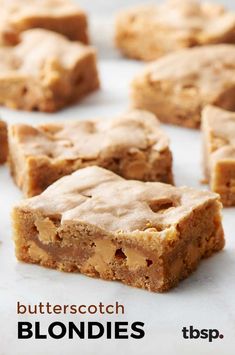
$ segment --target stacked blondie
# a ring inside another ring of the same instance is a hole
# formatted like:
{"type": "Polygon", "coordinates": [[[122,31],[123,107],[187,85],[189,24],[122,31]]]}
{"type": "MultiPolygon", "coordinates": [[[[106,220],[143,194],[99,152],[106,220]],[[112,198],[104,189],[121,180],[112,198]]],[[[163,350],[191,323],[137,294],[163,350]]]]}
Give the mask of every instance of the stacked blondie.
{"type": "MultiPolygon", "coordinates": [[[[14,181],[23,192],[26,198],[15,206],[12,214],[16,255],[19,260],[69,272],[80,272],[84,274],[109,280],[118,280],[126,284],[157,292],[168,290],[195,270],[201,259],[224,248],[224,234],[221,219],[222,202],[224,206],[235,205],[235,112],[235,40],[235,15],[218,5],[186,1],[171,0],[161,6],[146,6],[125,11],[118,16],[116,24],[116,43],[122,52],[129,57],[147,60],[155,60],[134,78],[131,84],[131,107],[126,113],[109,119],[97,118],[29,125],[19,123],[8,126],[8,141],[6,137],[7,126],[0,120],[0,158],[3,163],[7,159],[14,181]],[[173,155],[168,138],[160,122],[174,124],[189,128],[201,128],[203,136],[205,175],[213,192],[174,186],[172,159],[173,155]]],[[[99,88],[99,79],[95,50],[88,45],[88,34],[86,13],[68,0],[31,0],[25,5],[17,0],[10,3],[3,1],[4,17],[0,30],[1,45],[0,82],[0,103],[11,108],[52,112],[78,101],[85,95],[99,88]]]]}

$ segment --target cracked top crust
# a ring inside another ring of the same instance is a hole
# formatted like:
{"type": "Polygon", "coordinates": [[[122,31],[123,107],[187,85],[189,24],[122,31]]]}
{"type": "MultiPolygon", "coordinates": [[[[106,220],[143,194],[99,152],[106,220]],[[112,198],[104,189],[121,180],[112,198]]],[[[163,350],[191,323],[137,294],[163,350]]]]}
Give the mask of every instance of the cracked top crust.
{"type": "Polygon", "coordinates": [[[230,160],[235,161],[235,113],[225,110],[221,109],[217,107],[208,105],[204,109],[202,113],[202,124],[208,138],[208,143],[210,154],[210,158],[212,161],[223,160],[230,160]]]}
{"type": "Polygon", "coordinates": [[[204,207],[209,203],[215,202],[218,198],[218,195],[207,191],[199,191],[186,187],[177,188],[163,183],[142,182],[134,180],[126,180],[115,174],[107,170],[95,166],[91,166],[77,171],[71,175],[62,178],[53,184],[40,195],[23,201],[17,207],[27,211],[32,211],[39,215],[48,216],[61,216],[61,221],[62,225],[68,223],[84,223],[109,233],[114,232],[128,232],[148,231],[150,232],[172,228],[177,228],[178,223],[183,220],[193,212],[193,210],[199,207],[204,207]]]}
{"type": "Polygon", "coordinates": [[[17,143],[17,147],[22,150],[25,156],[45,156],[51,159],[85,159],[90,160],[97,159],[101,154],[102,157],[111,156],[116,152],[138,149],[144,150],[151,149],[160,152],[168,148],[169,142],[167,137],[161,130],[159,122],[153,114],[143,111],[136,110],[127,113],[119,117],[113,119],[68,121],[61,123],[51,123],[39,125],[35,127],[23,124],[19,124],[13,125],[10,129],[10,135],[17,143]]]}
{"type": "Polygon", "coordinates": [[[213,45],[182,50],[168,55],[146,66],[143,72],[136,76],[135,81],[146,82],[146,84],[152,86],[156,85],[156,89],[159,90],[158,83],[162,81],[166,85],[159,89],[166,90],[172,90],[172,85],[174,85],[174,90],[177,91],[185,90],[185,92],[195,91],[201,97],[202,102],[219,99],[222,94],[232,89],[235,90],[235,46],[229,44],[213,45]]]}
{"type": "Polygon", "coordinates": [[[138,31],[148,29],[159,31],[163,33],[166,32],[166,37],[169,32],[175,36],[176,40],[184,42],[188,41],[188,45],[199,45],[216,42],[232,31],[234,37],[235,25],[235,13],[226,11],[223,6],[211,3],[203,3],[193,0],[170,0],[165,3],[157,6],[155,5],[148,5],[140,6],[121,12],[118,18],[118,26],[128,26],[129,22],[129,29],[126,30],[134,34],[138,31]]]}
{"type": "Polygon", "coordinates": [[[1,59],[0,68],[0,80],[11,78],[34,77],[39,78],[44,84],[53,80],[53,73],[55,76],[59,72],[68,71],[72,69],[78,61],[78,60],[91,53],[95,53],[94,49],[91,47],[83,45],[77,42],[72,42],[63,36],[53,32],[41,29],[34,29],[23,32],[20,36],[20,43],[13,47],[8,47],[0,48],[0,55],[1,59]],[[44,75],[50,73],[50,77],[44,75]]]}

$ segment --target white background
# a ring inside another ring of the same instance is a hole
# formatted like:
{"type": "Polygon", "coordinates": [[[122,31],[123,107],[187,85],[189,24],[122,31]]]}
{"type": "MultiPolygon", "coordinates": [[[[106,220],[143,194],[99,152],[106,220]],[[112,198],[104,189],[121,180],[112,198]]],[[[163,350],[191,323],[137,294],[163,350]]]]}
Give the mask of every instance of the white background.
{"type": "MultiPolygon", "coordinates": [[[[128,287],[116,282],[107,282],[90,278],[77,274],[67,274],[17,262],[15,258],[10,221],[10,214],[13,205],[22,198],[21,192],[14,185],[6,167],[0,167],[0,355],[39,355],[43,354],[58,355],[66,354],[73,355],[94,355],[127,354],[134,353],[138,355],[192,355],[233,355],[235,346],[235,312],[234,301],[235,249],[234,244],[235,208],[224,209],[223,218],[227,244],[225,250],[202,262],[197,271],[176,288],[165,294],[156,294],[128,287]],[[71,321],[77,322],[87,320],[104,322],[118,320],[131,322],[139,320],[145,323],[146,336],[141,340],[65,340],[17,340],[17,324],[19,320],[40,321],[44,330],[53,321],[57,320],[65,322],[71,321]],[[28,304],[48,301],[54,304],[96,304],[101,301],[107,305],[118,301],[125,306],[125,316],[82,317],[76,316],[22,316],[21,318],[16,316],[16,301],[28,304]],[[224,336],[224,340],[218,339],[211,343],[206,340],[183,340],[181,328],[190,325],[199,328],[217,328],[224,336]]],[[[102,86],[101,91],[93,94],[77,105],[52,115],[35,113],[16,112],[1,108],[1,116],[10,123],[23,122],[36,123],[51,120],[60,120],[69,118],[80,119],[99,116],[108,118],[126,110],[129,104],[128,95],[129,84],[134,75],[144,64],[129,60],[122,59],[112,46],[112,12],[123,5],[129,5],[137,1],[101,1],[81,0],[80,2],[92,15],[90,24],[93,42],[99,49],[99,64],[102,86]]],[[[201,160],[201,141],[200,132],[169,126],[163,126],[171,139],[171,146],[174,156],[174,171],[177,185],[188,185],[205,189],[199,182],[202,177],[201,160]]]]}

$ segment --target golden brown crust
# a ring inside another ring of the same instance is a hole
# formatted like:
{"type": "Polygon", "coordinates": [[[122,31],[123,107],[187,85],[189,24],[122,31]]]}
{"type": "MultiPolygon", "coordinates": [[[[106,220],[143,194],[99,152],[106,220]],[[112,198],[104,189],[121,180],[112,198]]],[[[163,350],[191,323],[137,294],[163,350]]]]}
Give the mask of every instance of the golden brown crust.
{"type": "Polygon", "coordinates": [[[115,40],[117,47],[121,50],[123,54],[129,57],[144,60],[153,60],[173,51],[190,47],[216,43],[235,43],[235,13],[227,11],[220,5],[211,3],[200,3],[194,0],[171,0],[159,5],[147,5],[139,6],[123,11],[117,16],[115,40]]]}
{"type": "Polygon", "coordinates": [[[135,180],[126,180],[110,171],[96,166],[93,166],[78,170],[72,174],[64,177],[48,187],[41,195],[23,201],[22,204],[26,209],[39,209],[43,214],[56,215],[60,214],[63,221],[78,219],[87,223],[92,219],[92,223],[98,226],[102,229],[110,231],[117,231],[132,232],[136,230],[144,230],[148,228],[164,229],[171,225],[175,225],[190,215],[193,208],[202,206],[218,199],[218,195],[210,192],[197,190],[186,187],[176,187],[158,182],[143,182],[135,180]]]}
{"type": "Polygon", "coordinates": [[[18,43],[20,33],[29,29],[40,28],[56,32],[68,37],[70,40],[74,40],[82,42],[86,44],[88,43],[88,30],[86,14],[76,4],[69,0],[29,0],[25,1],[19,0],[0,0],[1,12],[0,37],[0,43],[10,45],[18,43]]]}
{"type": "Polygon", "coordinates": [[[92,165],[98,165],[114,171],[125,178],[173,183],[172,170],[172,157],[167,136],[162,132],[159,122],[153,114],[142,111],[132,111],[112,119],[77,121],[44,124],[34,127],[20,123],[9,128],[10,160],[11,170],[17,184],[24,191],[27,196],[32,196],[40,193],[55,180],[80,168],[92,165]]]}
{"type": "Polygon", "coordinates": [[[4,121],[0,120],[0,164],[2,164],[6,162],[8,153],[8,146],[7,129],[7,125],[4,121]]]}
{"type": "Polygon", "coordinates": [[[204,137],[204,167],[206,178],[209,180],[211,189],[221,195],[221,200],[225,206],[230,206],[235,205],[235,113],[230,112],[213,106],[206,106],[202,113],[202,129],[204,137]]]}
{"type": "Polygon", "coordinates": [[[199,128],[201,117],[201,109],[207,104],[212,104],[230,110],[235,110],[235,46],[221,44],[182,50],[162,58],[150,64],[133,80],[131,90],[132,103],[133,107],[150,111],[156,114],[161,121],[192,128],[199,128]]]}
{"type": "Polygon", "coordinates": [[[0,66],[0,103],[13,108],[29,110],[37,110],[49,112],[55,111],[73,102],[78,100],[85,95],[95,90],[99,87],[99,82],[96,64],[96,55],[94,49],[76,42],[72,42],[68,40],[63,36],[50,31],[39,29],[35,29],[22,32],[20,43],[13,47],[8,47],[0,48],[1,63],[0,66]],[[37,43],[37,47],[35,49],[35,43],[37,43]]]}
{"type": "Polygon", "coordinates": [[[39,196],[23,201],[14,209],[13,218],[17,259],[69,272],[78,271],[87,275],[112,280],[119,280],[129,285],[143,288],[154,291],[164,291],[174,286],[182,279],[189,275],[196,267],[201,259],[223,248],[224,240],[220,212],[221,206],[217,195],[188,188],[179,188],[159,183],[148,183],[126,180],[109,171],[96,167],[91,167],[77,171],[69,176],[60,179],[39,196]]]}

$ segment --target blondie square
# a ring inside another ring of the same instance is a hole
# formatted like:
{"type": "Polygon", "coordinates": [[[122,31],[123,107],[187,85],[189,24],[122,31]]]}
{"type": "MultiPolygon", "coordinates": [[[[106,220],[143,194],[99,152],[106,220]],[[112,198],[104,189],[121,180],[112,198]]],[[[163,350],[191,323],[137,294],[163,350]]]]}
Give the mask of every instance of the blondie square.
{"type": "Polygon", "coordinates": [[[235,114],[219,108],[211,106],[204,107],[202,114],[202,124],[204,151],[203,155],[204,159],[204,165],[205,175],[209,182],[212,190],[220,194],[222,203],[226,206],[235,206],[235,114]]]}
{"type": "Polygon", "coordinates": [[[40,28],[53,31],[61,34],[67,37],[71,40],[76,40],[88,44],[88,28],[86,14],[81,10],[77,4],[72,1],[68,0],[0,0],[1,12],[0,37],[0,43],[10,45],[18,43],[20,33],[26,30],[36,28],[40,28]]]}
{"type": "Polygon", "coordinates": [[[210,3],[206,3],[193,0],[171,0],[159,5],[145,5],[139,6],[122,11],[117,17],[115,36],[116,45],[121,51],[125,55],[129,57],[144,60],[154,60],[170,52],[190,47],[216,43],[235,43],[235,13],[227,11],[221,5],[210,3]]]}
{"type": "Polygon", "coordinates": [[[91,165],[98,165],[113,171],[125,178],[173,183],[172,170],[172,157],[167,136],[162,132],[159,122],[153,114],[142,111],[132,111],[119,117],[111,119],[69,121],[57,123],[49,123],[33,127],[28,125],[20,124],[13,125],[9,129],[9,159],[11,171],[16,183],[24,192],[29,197],[40,193],[53,182],[63,176],[69,174],[78,169],[91,165]]]}
{"type": "Polygon", "coordinates": [[[112,172],[99,167],[88,167],[79,170],[68,176],[62,178],[53,184],[40,195],[23,201],[14,208],[13,215],[14,236],[16,251],[16,255],[19,260],[69,272],[80,272],[87,275],[109,280],[118,280],[126,284],[154,291],[165,291],[176,285],[180,280],[188,276],[197,266],[201,259],[224,247],[224,239],[220,213],[221,207],[217,194],[205,191],[199,191],[185,187],[178,188],[173,186],[157,182],[144,182],[133,180],[126,180],[112,172]]]}
{"type": "Polygon", "coordinates": [[[0,48],[0,55],[1,59],[0,68],[0,104],[13,108],[28,110],[36,110],[50,112],[56,111],[70,103],[75,102],[86,94],[93,91],[99,87],[99,82],[96,64],[96,55],[94,49],[77,42],[72,42],[63,36],[50,31],[39,29],[24,31],[21,35],[20,43],[13,47],[8,47],[0,48]]]}
{"type": "Polygon", "coordinates": [[[191,128],[199,128],[201,119],[201,110],[207,104],[212,104],[231,111],[235,110],[235,45],[221,44],[182,50],[168,55],[150,64],[138,75],[133,79],[131,90],[132,106],[136,108],[148,110],[156,114],[161,121],[191,128]]]}
{"type": "Polygon", "coordinates": [[[8,147],[7,130],[7,125],[4,121],[0,120],[0,164],[2,164],[6,162],[8,153],[8,147]]]}

